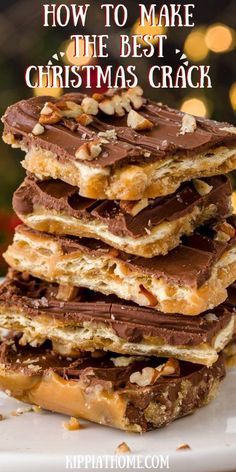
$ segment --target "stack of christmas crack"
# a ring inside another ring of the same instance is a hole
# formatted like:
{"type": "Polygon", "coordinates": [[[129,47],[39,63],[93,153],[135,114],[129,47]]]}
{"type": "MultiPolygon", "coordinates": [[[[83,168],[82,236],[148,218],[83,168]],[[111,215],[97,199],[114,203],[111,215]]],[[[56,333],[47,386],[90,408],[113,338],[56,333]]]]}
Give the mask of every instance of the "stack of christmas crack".
{"type": "Polygon", "coordinates": [[[19,102],[8,109],[4,117],[4,141],[27,152],[23,163],[28,175],[14,195],[13,207],[24,224],[16,229],[14,241],[4,255],[11,269],[0,291],[0,326],[12,331],[1,346],[0,387],[20,399],[51,410],[81,417],[110,426],[138,432],[160,427],[208,403],[215,395],[220,381],[225,375],[222,351],[234,335],[234,282],[236,278],[236,223],[231,215],[231,185],[224,174],[236,168],[236,129],[231,125],[194,117],[144,99],[140,87],[129,90],[111,91],[104,95],[96,94],[90,97],[79,94],[68,94],[59,99],[41,97],[19,102]]]}

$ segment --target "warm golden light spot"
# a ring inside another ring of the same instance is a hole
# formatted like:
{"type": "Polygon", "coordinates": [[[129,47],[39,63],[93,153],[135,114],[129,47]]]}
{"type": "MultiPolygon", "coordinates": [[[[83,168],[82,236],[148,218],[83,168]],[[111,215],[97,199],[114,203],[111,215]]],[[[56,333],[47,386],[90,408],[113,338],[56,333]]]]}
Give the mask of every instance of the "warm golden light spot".
{"type": "Polygon", "coordinates": [[[231,103],[233,109],[236,110],[236,82],[234,82],[231,87],[229,93],[229,95],[231,103]]]}
{"type": "MultiPolygon", "coordinates": [[[[33,90],[34,95],[37,96],[43,96],[48,95],[56,98],[60,96],[62,94],[63,90],[64,89],[60,88],[59,84],[59,80],[55,81],[58,83],[58,86],[56,87],[52,87],[52,82],[50,82],[51,79],[52,81],[52,75],[50,71],[49,75],[49,82],[46,76],[42,76],[42,79],[43,87],[38,87],[34,89],[33,90]]],[[[34,80],[37,81],[37,76],[36,77],[35,75],[34,80]]]]}
{"type": "Polygon", "coordinates": [[[193,61],[199,61],[203,60],[207,57],[209,50],[206,44],[205,39],[205,35],[206,29],[204,28],[196,28],[188,35],[185,41],[184,47],[184,51],[188,58],[192,60],[193,61]]]}
{"type": "MultiPolygon", "coordinates": [[[[132,35],[136,34],[137,35],[149,35],[153,37],[149,40],[152,44],[156,44],[158,42],[158,38],[154,38],[155,35],[158,35],[165,34],[166,28],[163,26],[153,26],[152,27],[151,22],[145,21],[145,25],[143,26],[140,25],[140,19],[138,18],[135,23],[132,29],[131,33],[132,35]]],[[[141,38],[139,38],[139,43],[142,45],[146,45],[145,41],[141,38]]],[[[157,17],[155,17],[155,18],[155,23],[159,22],[157,17]]]]}
{"type": "Polygon", "coordinates": [[[230,28],[227,26],[223,24],[216,24],[211,26],[207,29],[207,30],[205,39],[207,47],[212,51],[217,53],[221,53],[229,50],[233,48],[234,46],[234,31],[230,28]]]}
{"type": "Polygon", "coordinates": [[[68,41],[65,48],[65,55],[63,59],[67,64],[70,64],[80,66],[90,63],[93,55],[93,50],[92,46],[89,45],[88,51],[88,55],[84,55],[86,51],[84,49],[85,43],[84,39],[80,38],[78,41],[79,47],[79,53],[76,57],[75,54],[75,44],[74,40],[68,41]]]}
{"type": "Polygon", "coordinates": [[[207,117],[209,111],[206,102],[202,99],[192,97],[194,98],[189,98],[184,100],[181,107],[181,111],[182,111],[189,114],[203,117],[207,117]]]}

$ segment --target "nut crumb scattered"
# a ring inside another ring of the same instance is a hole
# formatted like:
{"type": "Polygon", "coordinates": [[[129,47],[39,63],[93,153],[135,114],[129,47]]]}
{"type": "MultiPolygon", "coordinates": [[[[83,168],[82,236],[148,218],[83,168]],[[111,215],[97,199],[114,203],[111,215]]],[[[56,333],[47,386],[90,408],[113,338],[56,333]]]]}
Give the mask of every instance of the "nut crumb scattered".
{"type": "Polygon", "coordinates": [[[214,230],[216,231],[216,235],[214,239],[218,241],[225,242],[227,242],[231,240],[231,238],[234,238],[235,234],[235,229],[233,226],[226,222],[222,222],[220,223],[219,223],[214,226],[214,230]]]}
{"type": "Polygon", "coordinates": [[[207,322],[210,322],[219,321],[219,318],[213,313],[207,313],[204,317],[207,322]]]}
{"type": "Polygon", "coordinates": [[[81,427],[81,425],[78,419],[74,417],[71,417],[69,421],[70,422],[64,422],[63,424],[64,428],[70,431],[72,431],[79,430],[81,427]]]}
{"type": "Polygon", "coordinates": [[[17,408],[17,409],[12,411],[11,414],[11,416],[19,416],[25,413],[28,413],[33,411],[32,407],[26,407],[24,408],[17,408]]]}
{"type": "Polygon", "coordinates": [[[45,129],[40,123],[37,123],[32,130],[32,132],[35,136],[40,135],[44,133],[45,129]]]}
{"type": "Polygon", "coordinates": [[[187,444],[182,444],[176,448],[177,451],[182,450],[191,450],[191,447],[187,444]]]}
{"type": "Polygon", "coordinates": [[[197,192],[202,196],[209,194],[213,188],[213,186],[208,185],[206,182],[200,179],[193,179],[193,184],[197,192]]]}
{"type": "Polygon", "coordinates": [[[76,117],[76,121],[83,126],[87,126],[92,123],[93,120],[92,115],[91,115],[84,113],[76,117]]]}
{"type": "Polygon", "coordinates": [[[117,453],[115,454],[122,454],[131,452],[131,450],[127,444],[125,443],[127,442],[122,442],[122,443],[117,446],[119,447],[117,447],[115,452],[117,453]]]}
{"type": "Polygon", "coordinates": [[[109,129],[105,131],[103,131],[98,133],[98,137],[104,140],[104,143],[108,143],[108,142],[117,140],[117,134],[115,129],[109,129]]]}
{"type": "Polygon", "coordinates": [[[165,363],[160,365],[155,368],[151,367],[144,367],[140,373],[140,371],[134,372],[130,375],[129,381],[136,384],[140,387],[144,387],[155,384],[159,377],[164,376],[170,376],[174,375],[179,376],[180,368],[178,360],[171,358],[165,363]]]}
{"type": "Polygon", "coordinates": [[[150,130],[155,125],[152,122],[140,114],[135,111],[136,110],[131,110],[128,115],[127,120],[127,126],[135,130],[150,130]]]}
{"type": "Polygon", "coordinates": [[[37,405],[33,405],[32,410],[36,413],[42,413],[42,408],[41,407],[37,405]]]}
{"type": "Polygon", "coordinates": [[[75,154],[76,159],[83,160],[92,160],[97,157],[102,152],[101,141],[99,140],[88,143],[85,143],[81,145],[78,149],[75,154]]]}
{"type": "Polygon", "coordinates": [[[196,130],[197,126],[197,123],[195,117],[191,115],[185,114],[183,117],[182,121],[182,125],[179,133],[180,135],[184,135],[187,133],[192,133],[196,130]]]}
{"type": "Polygon", "coordinates": [[[119,356],[115,358],[112,358],[111,356],[111,360],[116,367],[126,367],[130,365],[135,362],[140,361],[148,359],[142,356],[128,356],[130,357],[123,356],[119,356]]]}

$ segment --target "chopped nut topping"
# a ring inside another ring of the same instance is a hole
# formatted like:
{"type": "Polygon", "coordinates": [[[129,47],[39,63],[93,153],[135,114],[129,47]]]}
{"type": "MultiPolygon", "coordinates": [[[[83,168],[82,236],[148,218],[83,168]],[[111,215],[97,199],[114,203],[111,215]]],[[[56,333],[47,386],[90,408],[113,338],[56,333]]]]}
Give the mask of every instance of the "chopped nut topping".
{"type": "Polygon", "coordinates": [[[76,118],[83,113],[81,105],[77,104],[76,102],[70,101],[60,101],[62,102],[57,102],[57,108],[59,108],[62,112],[63,116],[69,118],[76,118]]]}
{"type": "Polygon", "coordinates": [[[114,95],[113,99],[112,97],[112,102],[114,107],[115,113],[118,116],[123,116],[132,109],[131,105],[130,104],[130,100],[126,93],[124,93],[120,96],[121,95],[114,95]]]}
{"type": "Polygon", "coordinates": [[[236,134],[236,127],[232,126],[232,127],[230,126],[228,127],[220,128],[220,131],[225,131],[232,134],[236,134]]]}
{"type": "Polygon", "coordinates": [[[50,102],[46,102],[43,107],[40,113],[42,115],[50,115],[52,112],[55,106],[55,105],[50,102]]]}
{"type": "Polygon", "coordinates": [[[128,97],[134,108],[136,110],[141,108],[144,102],[143,95],[143,90],[140,86],[136,86],[136,87],[128,89],[127,93],[126,91],[126,96],[128,97]]]}
{"type": "Polygon", "coordinates": [[[131,110],[128,115],[127,121],[127,125],[133,129],[138,130],[147,130],[151,129],[154,125],[151,121],[145,118],[134,110],[131,110]]]}
{"type": "Polygon", "coordinates": [[[115,113],[115,109],[114,105],[110,99],[106,98],[106,99],[99,103],[99,109],[103,112],[108,115],[114,115],[115,113]]]}
{"type": "Polygon", "coordinates": [[[71,417],[69,421],[70,422],[67,422],[63,423],[64,428],[70,431],[72,431],[79,430],[81,427],[81,425],[78,419],[74,417],[71,417]]]}
{"type": "Polygon", "coordinates": [[[155,368],[149,367],[142,368],[142,372],[136,372],[132,373],[129,379],[131,383],[136,383],[138,386],[143,387],[155,384],[156,381],[162,376],[166,376],[179,375],[180,369],[179,362],[171,357],[166,363],[159,366],[155,368]]]}
{"type": "Polygon", "coordinates": [[[116,449],[116,454],[122,454],[131,452],[131,450],[128,445],[124,442],[121,443],[121,445],[120,443],[116,449]]]}
{"type": "Polygon", "coordinates": [[[166,363],[161,365],[155,368],[157,369],[161,376],[173,376],[171,375],[179,376],[180,374],[180,368],[179,361],[173,358],[170,358],[166,363]]]}
{"type": "Polygon", "coordinates": [[[76,119],[77,122],[83,126],[87,126],[92,123],[93,119],[92,116],[85,113],[81,113],[83,114],[77,116],[76,119]]]}
{"type": "Polygon", "coordinates": [[[213,188],[213,186],[208,185],[205,181],[198,179],[193,179],[193,184],[196,190],[199,194],[199,195],[203,196],[208,194],[209,193],[210,193],[213,188]]]}
{"type": "Polygon", "coordinates": [[[204,317],[208,323],[209,322],[218,321],[218,320],[217,316],[213,313],[207,313],[204,317]]]}
{"type": "Polygon", "coordinates": [[[182,124],[179,135],[183,135],[187,133],[192,133],[196,130],[197,126],[197,123],[195,117],[191,115],[187,114],[185,114],[182,119],[182,124]]]}
{"type": "Polygon", "coordinates": [[[154,368],[150,367],[144,367],[141,372],[138,371],[131,374],[130,379],[129,379],[131,383],[134,383],[141,387],[145,387],[151,385],[153,385],[159,377],[160,376],[158,372],[154,368]]]}
{"type": "Polygon", "coordinates": [[[57,292],[56,298],[59,300],[70,301],[76,298],[77,294],[78,294],[79,288],[73,286],[65,285],[59,285],[58,294],[57,292]]]}
{"type": "Polygon", "coordinates": [[[98,102],[92,98],[90,97],[85,97],[82,102],[81,104],[83,112],[90,115],[97,115],[98,113],[98,102]]]}
{"type": "Polygon", "coordinates": [[[75,156],[77,159],[82,160],[92,160],[98,156],[102,151],[101,142],[99,141],[92,141],[94,142],[85,143],[76,151],[75,156]]]}
{"type": "Polygon", "coordinates": [[[41,305],[45,307],[48,307],[48,299],[45,297],[41,297],[40,300],[41,305]]]}
{"type": "Polygon", "coordinates": [[[223,223],[219,223],[214,226],[214,230],[217,232],[215,238],[215,240],[223,242],[228,242],[232,238],[235,236],[235,230],[233,226],[226,222],[221,222],[223,223]]]}
{"type": "Polygon", "coordinates": [[[103,132],[100,132],[98,133],[98,137],[101,138],[101,142],[104,143],[110,143],[108,142],[117,140],[117,134],[115,129],[109,129],[103,132]]]}
{"type": "Polygon", "coordinates": [[[37,123],[34,127],[32,131],[32,133],[36,136],[40,135],[44,133],[45,129],[40,123],[37,123]]]}
{"type": "Polygon", "coordinates": [[[4,417],[1,413],[0,416],[0,421],[4,420],[4,417]]]}
{"type": "Polygon", "coordinates": [[[144,100],[142,96],[144,91],[139,87],[134,87],[136,88],[126,90],[119,93],[112,93],[101,96],[98,93],[98,98],[96,95],[96,99],[99,103],[99,109],[104,113],[108,115],[112,115],[123,116],[127,113],[131,111],[132,107],[137,110],[143,106],[144,100]]]}
{"type": "Polygon", "coordinates": [[[46,102],[40,114],[39,121],[40,124],[55,124],[59,122],[62,119],[63,115],[62,113],[57,106],[50,102],[46,102]]]}
{"type": "Polygon", "coordinates": [[[124,367],[128,366],[133,363],[137,361],[138,360],[145,360],[146,358],[141,356],[137,357],[138,356],[128,356],[130,357],[122,356],[118,356],[120,357],[112,358],[111,359],[111,360],[116,367],[124,367]]]}
{"type": "Polygon", "coordinates": [[[180,444],[182,445],[178,446],[176,450],[178,451],[179,450],[191,450],[191,447],[187,444],[180,444]]]}

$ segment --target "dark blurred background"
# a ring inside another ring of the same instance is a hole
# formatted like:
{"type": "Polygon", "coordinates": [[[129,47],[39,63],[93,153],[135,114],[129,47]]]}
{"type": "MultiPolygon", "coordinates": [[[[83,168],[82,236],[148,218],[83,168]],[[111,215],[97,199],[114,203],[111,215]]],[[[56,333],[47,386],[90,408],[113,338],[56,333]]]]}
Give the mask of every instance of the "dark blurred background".
{"type": "MultiPolygon", "coordinates": [[[[236,71],[235,38],[236,4],[235,0],[200,0],[190,2],[195,4],[195,28],[167,28],[168,40],[163,61],[154,57],[150,59],[122,59],[122,65],[135,64],[140,83],[147,96],[196,115],[205,116],[223,121],[235,122],[236,98],[236,71]],[[159,63],[177,66],[178,57],[175,53],[176,47],[186,53],[191,64],[210,64],[213,89],[197,90],[189,89],[155,90],[150,87],[147,81],[147,72],[151,65],[159,63]]],[[[99,65],[111,64],[116,65],[121,64],[119,53],[119,34],[154,34],[164,33],[163,29],[147,25],[141,28],[138,24],[139,9],[137,0],[122,0],[129,12],[129,18],[125,30],[115,26],[104,30],[104,13],[101,13],[100,5],[106,1],[84,1],[92,7],[87,19],[86,28],[77,30],[73,26],[64,28],[43,28],[42,23],[42,3],[75,3],[82,4],[83,2],[56,1],[48,2],[41,0],[1,0],[0,5],[0,113],[3,114],[7,106],[21,99],[36,95],[49,94],[47,89],[28,89],[24,82],[25,70],[28,64],[45,65],[55,52],[62,51],[66,53],[64,59],[67,63],[76,64],[94,62],[93,58],[74,59],[69,39],[71,34],[109,34],[110,38],[108,43],[109,59],[99,59],[99,65]]],[[[0,203],[0,274],[6,270],[1,255],[12,237],[17,220],[11,209],[11,200],[13,192],[23,178],[24,173],[20,165],[21,153],[0,142],[0,170],[1,180],[0,203]]],[[[64,91],[58,88],[51,91],[54,96],[60,96],[64,91]]],[[[146,6],[156,2],[146,0],[146,6]]],[[[168,2],[157,1],[158,6],[168,2]]],[[[114,5],[123,2],[114,0],[114,5]]],[[[94,76],[94,89],[95,91],[96,76],[94,76]]],[[[180,0],[177,3],[188,3],[180,0]]]]}

